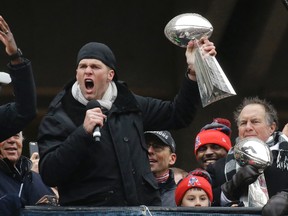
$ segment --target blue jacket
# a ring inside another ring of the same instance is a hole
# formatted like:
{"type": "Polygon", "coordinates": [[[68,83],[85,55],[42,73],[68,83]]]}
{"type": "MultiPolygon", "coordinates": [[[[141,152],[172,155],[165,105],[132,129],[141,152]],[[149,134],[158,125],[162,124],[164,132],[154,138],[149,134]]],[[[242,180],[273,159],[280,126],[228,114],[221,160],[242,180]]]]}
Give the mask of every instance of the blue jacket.
{"type": "Polygon", "coordinates": [[[40,175],[31,170],[32,163],[27,157],[21,156],[16,165],[17,169],[7,159],[0,159],[0,199],[2,196],[4,202],[4,198],[8,195],[9,199],[11,199],[11,195],[17,194],[20,198],[23,206],[28,205],[35,205],[37,201],[45,195],[55,195],[50,187],[46,186],[43,182],[40,175]]]}
{"type": "Polygon", "coordinates": [[[7,194],[1,197],[0,198],[0,215],[7,216],[13,216],[20,215],[20,210],[22,206],[20,198],[19,199],[18,194],[7,194]]]}

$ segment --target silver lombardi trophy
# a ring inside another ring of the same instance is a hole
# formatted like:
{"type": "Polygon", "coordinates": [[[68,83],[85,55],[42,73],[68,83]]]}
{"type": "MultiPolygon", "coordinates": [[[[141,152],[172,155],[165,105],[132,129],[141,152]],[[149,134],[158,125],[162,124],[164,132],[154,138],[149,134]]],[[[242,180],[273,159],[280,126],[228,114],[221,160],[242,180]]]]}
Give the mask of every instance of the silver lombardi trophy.
{"type": "Polygon", "coordinates": [[[259,139],[255,137],[249,137],[239,141],[234,147],[234,155],[235,159],[240,166],[245,166],[249,164],[257,168],[260,175],[255,182],[249,185],[248,189],[247,200],[242,200],[247,206],[252,207],[263,207],[267,202],[269,198],[265,177],[263,172],[267,167],[272,165],[273,160],[273,156],[271,151],[268,145],[259,139]]]}
{"type": "MultiPolygon", "coordinates": [[[[196,75],[202,103],[203,108],[204,107],[214,102],[227,97],[232,96],[236,94],[233,88],[222,69],[217,60],[214,56],[206,55],[202,53],[199,43],[197,48],[195,52],[195,67],[196,75]]],[[[173,43],[178,46],[185,48],[190,40],[199,40],[201,37],[206,36],[209,38],[212,34],[213,28],[210,22],[206,19],[200,15],[195,13],[184,13],[186,14],[181,14],[175,17],[169,21],[164,30],[165,36],[173,43]]]]}

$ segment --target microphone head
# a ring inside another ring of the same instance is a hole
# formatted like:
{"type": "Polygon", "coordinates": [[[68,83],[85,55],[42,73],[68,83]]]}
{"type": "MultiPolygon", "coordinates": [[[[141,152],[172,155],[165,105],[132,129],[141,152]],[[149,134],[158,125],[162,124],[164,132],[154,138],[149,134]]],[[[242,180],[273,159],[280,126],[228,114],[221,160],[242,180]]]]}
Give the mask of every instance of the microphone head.
{"type": "Polygon", "coordinates": [[[86,106],[87,110],[99,107],[100,109],[101,105],[100,104],[97,100],[93,99],[95,100],[90,100],[87,104],[86,106]]]}

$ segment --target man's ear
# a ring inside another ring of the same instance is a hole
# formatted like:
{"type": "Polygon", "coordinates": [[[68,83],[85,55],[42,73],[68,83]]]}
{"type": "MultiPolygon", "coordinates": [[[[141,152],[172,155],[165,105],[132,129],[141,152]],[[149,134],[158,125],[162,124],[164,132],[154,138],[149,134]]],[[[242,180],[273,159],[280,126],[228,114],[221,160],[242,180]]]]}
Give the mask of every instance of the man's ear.
{"type": "Polygon", "coordinates": [[[174,165],[176,161],[177,157],[175,153],[171,153],[169,163],[170,166],[174,165]]]}
{"type": "Polygon", "coordinates": [[[108,80],[111,81],[112,81],[115,75],[115,71],[113,70],[109,70],[108,73],[108,80]]]}
{"type": "Polygon", "coordinates": [[[270,127],[270,133],[271,135],[275,132],[276,128],[276,124],[277,123],[273,122],[270,127]]]}

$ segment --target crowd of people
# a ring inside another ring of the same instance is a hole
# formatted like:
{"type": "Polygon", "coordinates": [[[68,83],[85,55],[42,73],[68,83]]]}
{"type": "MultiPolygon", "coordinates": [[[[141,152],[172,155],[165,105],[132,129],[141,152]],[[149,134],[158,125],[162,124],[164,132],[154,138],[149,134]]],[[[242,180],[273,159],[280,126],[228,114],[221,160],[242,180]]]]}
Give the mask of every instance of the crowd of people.
{"type": "MultiPolygon", "coordinates": [[[[75,78],[67,84],[54,98],[40,124],[38,134],[39,155],[33,155],[30,159],[22,155],[24,137],[22,131],[36,116],[36,93],[31,62],[23,56],[6,21],[0,15],[0,39],[9,58],[8,68],[12,81],[15,97],[14,101],[0,106],[1,131],[0,136],[0,215],[12,215],[27,205],[84,206],[125,206],[204,207],[214,206],[239,207],[262,207],[262,215],[267,216],[285,215],[288,208],[288,172],[288,124],[279,132],[278,117],[275,108],[267,100],[256,97],[244,98],[234,114],[238,130],[238,136],[235,142],[231,140],[231,121],[224,118],[215,118],[200,129],[193,142],[191,149],[198,164],[196,169],[188,171],[174,166],[176,162],[176,143],[169,131],[183,128],[189,126],[196,114],[200,99],[194,67],[195,41],[189,41],[185,54],[188,68],[183,77],[183,82],[175,98],[170,101],[136,95],[130,91],[125,83],[119,80],[116,59],[112,51],[107,45],[97,42],[86,43],[79,51],[76,60],[76,71],[75,78]],[[251,164],[241,166],[234,157],[234,146],[247,137],[254,137],[265,143],[269,148],[273,157],[273,163],[262,172],[251,164]],[[260,205],[254,205],[250,194],[255,183],[262,184],[260,189],[268,199],[260,205]]],[[[215,45],[204,37],[198,41],[204,55],[216,56],[215,45]]]]}

